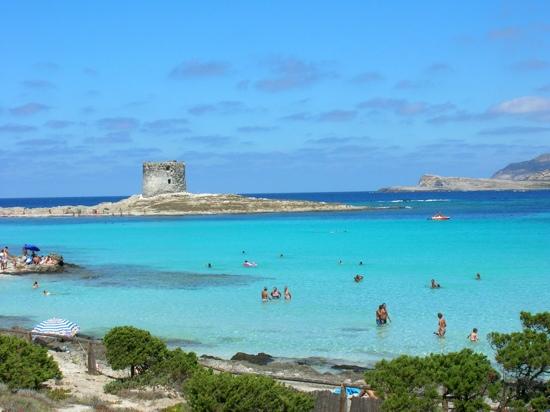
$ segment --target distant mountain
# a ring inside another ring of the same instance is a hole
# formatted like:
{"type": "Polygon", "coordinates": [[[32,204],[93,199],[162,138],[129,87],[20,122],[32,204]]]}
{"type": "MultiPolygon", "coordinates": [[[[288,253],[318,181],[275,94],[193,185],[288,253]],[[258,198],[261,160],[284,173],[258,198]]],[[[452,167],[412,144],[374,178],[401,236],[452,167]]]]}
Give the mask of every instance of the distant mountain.
{"type": "Polygon", "coordinates": [[[492,179],[522,181],[550,181],[550,152],[539,156],[531,160],[510,164],[504,168],[496,172],[492,177],[492,179]]]}
{"type": "Polygon", "coordinates": [[[423,175],[416,186],[399,186],[379,189],[380,191],[391,192],[439,191],[468,191],[491,190],[533,190],[550,189],[550,152],[539,156],[531,160],[517,163],[513,163],[498,171],[490,178],[445,177],[434,175],[423,175]]]}

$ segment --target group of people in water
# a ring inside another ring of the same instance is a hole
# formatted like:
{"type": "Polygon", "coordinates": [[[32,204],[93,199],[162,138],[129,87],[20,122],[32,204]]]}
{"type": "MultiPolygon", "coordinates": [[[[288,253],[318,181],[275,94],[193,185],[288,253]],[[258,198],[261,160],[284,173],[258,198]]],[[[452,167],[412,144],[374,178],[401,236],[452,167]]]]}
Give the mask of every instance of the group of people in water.
{"type": "Polygon", "coordinates": [[[285,301],[289,301],[292,299],[292,295],[288,287],[286,286],[285,285],[283,294],[281,294],[280,290],[276,287],[274,287],[272,291],[269,293],[267,287],[264,287],[261,293],[261,296],[262,302],[267,302],[270,300],[278,300],[282,298],[283,296],[285,301]]]}

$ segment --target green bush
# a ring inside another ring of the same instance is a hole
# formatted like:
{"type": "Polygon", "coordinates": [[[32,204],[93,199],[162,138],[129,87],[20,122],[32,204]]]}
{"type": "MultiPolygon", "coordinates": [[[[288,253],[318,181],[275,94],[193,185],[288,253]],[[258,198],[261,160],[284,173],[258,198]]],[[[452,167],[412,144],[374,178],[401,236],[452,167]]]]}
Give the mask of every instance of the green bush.
{"type": "Polygon", "coordinates": [[[52,400],[57,401],[62,401],[68,399],[71,395],[71,391],[68,389],[58,388],[54,388],[56,389],[49,389],[46,393],[47,397],[52,400]]]}
{"type": "Polygon", "coordinates": [[[269,377],[250,375],[234,376],[227,373],[214,374],[211,370],[199,369],[184,383],[184,392],[191,408],[193,411],[210,412],[232,411],[247,412],[293,412],[312,411],[314,404],[314,400],[310,395],[302,393],[278,383],[269,377]]]}
{"type": "Polygon", "coordinates": [[[365,380],[384,400],[382,407],[384,411],[434,412],[438,410],[439,397],[433,369],[425,358],[402,355],[390,361],[384,360],[377,363],[374,369],[365,373],[365,380]]]}
{"type": "Polygon", "coordinates": [[[57,364],[44,348],[32,344],[22,339],[11,336],[0,336],[0,382],[7,384],[9,388],[13,389],[18,388],[38,388],[43,382],[52,378],[60,378],[62,375],[57,364]]]}
{"type": "Polygon", "coordinates": [[[469,349],[465,349],[459,352],[431,355],[427,357],[420,357],[402,356],[390,361],[382,361],[376,364],[375,369],[365,373],[366,382],[385,399],[382,407],[384,411],[435,411],[440,410],[440,405],[445,404],[448,397],[453,399],[454,411],[463,412],[487,410],[488,406],[483,400],[489,388],[498,379],[498,375],[485,355],[478,354],[469,349]]]}
{"type": "Polygon", "coordinates": [[[550,409],[550,392],[548,381],[550,374],[550,312],[545,312],[534,314],[527,312],[521,312],[520,317],[523,328],[522,332],[502,333],[494,332],[488,335],[491,345],[496,351],[496,361],[500,364],[506,384],[502,385],[498,398],[503,407],[509,406],[522,407],[543,411],[550,409]]]}
{"type": "Polygon", "coordinates": [[[163,359],[158,360],[147,370],[133,377],[110,382],[103,387],[106,393],[116,394],[123,390],[142,388],[148,386],[159,386],[170,387],[179,391],[183,383],[199,366],[196,355],[193,352],[187,353],[178,348],[171,351],[166,351],[163,359]]]}
{"type": "Polygon", "coordinates": [[[165,343],[161,340],[153,336],[147,331],[130,326],[124,326],[111,329],[105,336],[103,340],[106,348],[106,357],[111,367],[115,370],[130,368],[131,377],[135,376],[135,372],[142,373],[161,360],[166,356],[167,350],[165,343]]]}

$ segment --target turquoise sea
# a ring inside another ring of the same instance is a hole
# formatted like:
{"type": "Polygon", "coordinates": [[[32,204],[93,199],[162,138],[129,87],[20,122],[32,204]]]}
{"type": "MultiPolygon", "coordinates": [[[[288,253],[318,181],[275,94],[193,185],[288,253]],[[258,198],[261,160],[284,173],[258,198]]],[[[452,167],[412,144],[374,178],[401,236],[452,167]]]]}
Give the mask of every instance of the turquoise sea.
{"type": "MultiPolygon", "coordinates": [[[[485,335],[491,331],[509,331],[519,328],[519,310],[550,311],[550,192],[517,192],[386,194],[367,192],[275,195],[264,196],[335,201],[374,206],[378,210],[340,213],[281,214],[168,218],[65,218],[0,220],[0,241],[18,253],[25,242],[39,245],[44,252],[60,252],[68,261],[81,267],[60,275],[36,275],[0,278],[0,326],[28,326],[55,315],[80,324],[83,333],[101,336],[111,326],[129,324],[144,328],[188,350],[228,357],[237,352],[266,352],[278,357],[319,357],[364,363],[401,354],[423,354],[471,347],[492,355],[485,335]],[[261,303],[260,289],[289,286],[293,295],[292,302],[276,301],[261,303]],[[377,305],[386,302],[392,322],[384,327],[376,327],[374,315],[377,305]],[[447,338],[439,339],[432,334],[437,328],[437,312],[443,312],[448,322],[447,338]],[[440,210],[453,218],[446,222],[432,222],[426,218],[440,210]],[[465,338],[474,326],[480,330],[481,342],[472,345],[465,338]],[[429,279],[434,278],[443,286],[439,291],[429,289],[429,279]],[[259,263],[255,269],[242,267],[244,259],[259,263]],[[366,277],[357,285],[352,278],[358,272],[366,277]],[[42,285],[38,291],[30,288],[35,279],[42,285]],[[53,292],[51,296],[42,296],[43,289],[53,292]],[[473,280],[477,271],[483,280],[473,280]]],[[[15,201],[25,205],[56,204],[55,199],[22,199],[15,201]]],[[[12,204],[15,200],[0,200],[0,205],[12,204]]],[[[81,204],[96,199],[79,199],[81,204]]]]}

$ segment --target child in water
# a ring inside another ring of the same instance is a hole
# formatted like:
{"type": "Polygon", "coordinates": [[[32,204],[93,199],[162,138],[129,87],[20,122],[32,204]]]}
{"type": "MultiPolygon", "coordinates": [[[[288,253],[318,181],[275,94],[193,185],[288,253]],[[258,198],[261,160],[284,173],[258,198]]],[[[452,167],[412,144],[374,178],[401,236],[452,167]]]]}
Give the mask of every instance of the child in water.
{"type": "Polygon", "coordinates": [[[472,332],[468,335],[468,339],[472,342],[478,342],[478,330],[477,328],[473,328],[472,332]]]}

